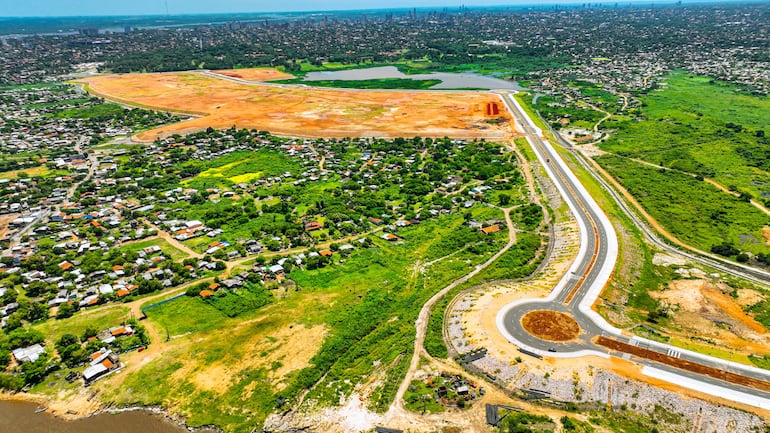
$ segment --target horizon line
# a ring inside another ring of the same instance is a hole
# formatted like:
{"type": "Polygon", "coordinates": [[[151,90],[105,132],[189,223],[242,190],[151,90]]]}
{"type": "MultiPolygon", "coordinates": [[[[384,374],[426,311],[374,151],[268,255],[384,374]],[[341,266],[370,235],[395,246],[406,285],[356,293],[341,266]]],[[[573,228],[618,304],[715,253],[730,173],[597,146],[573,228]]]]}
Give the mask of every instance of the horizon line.
{"type": "Polygon", "coordinates": [[[724,3],[735,4],[747,4],[768,3],[770,0],[641,0],[601,1],[593,2],[581,0],[556,0],[540,3],[533,0],[529,0],[525,2],[495,5],[442,5],[411,7],[406,6],[392,7],[317,9],[277,11],[243,11],[221,12],[187,12],[166,14],[162,13],[134,14],[109,14],[75,15],[0,15],[0,20],[16,19],[105,18],[147,17],[166,17],[228,15],[254,15],[319,13],[360,12],[415,10],[427,10],[448,9],[459,10],[463,9],[470,10],[498,9],[503,8],[541,8],[560,5],[577,6],[588,4],[600,6],[627,6],[645,4],[673,5],[680,4],[720,4],[724,3]]]}

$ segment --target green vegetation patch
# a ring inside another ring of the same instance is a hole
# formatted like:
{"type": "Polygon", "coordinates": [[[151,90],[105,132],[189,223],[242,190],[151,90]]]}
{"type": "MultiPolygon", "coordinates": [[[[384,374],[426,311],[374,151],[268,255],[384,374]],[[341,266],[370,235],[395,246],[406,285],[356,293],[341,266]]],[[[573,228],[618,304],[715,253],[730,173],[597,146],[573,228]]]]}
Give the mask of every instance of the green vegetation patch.
{"type": "Polygon", "coordinates": [[[59,111],[55,114],[55,117],[65,119],[76,118],[80,119],[105,118],[113,117],[124,113],[125,109],[118,104],[110,103],[105,103],[96,105],[88,107],[67,109],[59,111]]]}
{"type": "Polygon", "coordinates": [[[125,245],[119,248],[119,252],[135,253],[148,247],[154,246],[158,246],[165,256],[169,257],[172,261],[181,261],[189,256],[186,253],[173,246],[167,241],[161,238],[155,238],[125,245]]]}
{"type": "Polygon", "coordinates": [[[354,80],[331,80],[305,81],[301,79],[285,80],[278,82],[286,84],[302,84],[314,87],[347,88],[362,89],[394,89],[417,90],[426,90],[436,85],[441,84],[442,80],[415,80],[407,78],[390,78],[386,79],[354,80]]]}
{"type": "Polygon", "coordinates": [[[725,193],[715,187],[692,176],[674,171],[657,169],[619,156],[604,155],[595,160],[611,173],[640,203],[651,215],[676,237],[684,242],[706,251],[717,245],[724,243],[739,245],[741,249],[759,253],[769,252],[762,235],[762,228],[770,223],[769,217],[742,199],[725,193]]]}
{"type": "Polygon", "coordinates": [[[237,151],[210,161],[190,160],[180,166],[180,170],[186,174],[194,174],[194,176],[183,181],[183,185],[200,190],[211,188],[228,188],[237,183],[250,183],[261,178],[282,175],[286,172],[296,175],[300,170],[299,164],[284,154],[269,150],[261,150],[257,151],[237,151]]]}
{"type": "Polygon", "coordinates": [[[61,320],[49,320],[32,325],[32,329],[39,331],[44,335],[48,341],[53,342],[58,341],[64,334],[72,334],[80,337],[88,329],[104,330],[110,327],[115,326],[127,320],[130,313],[127,307],[117,305],[113,305],[85,311],[79,313],[69,318],[61,320]]]}
{"type": "Polygon", "coordinates": [[[770,192],[770,134],[767,114],[770,110],[770,98],[743,94],[734,86],[707,78],[677,73],[668,77],[660,89],[640,96],[642,108],[630,110],[631,117],[609,120],[603,127],[614,131],[610,138],[601,144],[602,149],[715,180],[730,189],[748,194],[757,199],[763,199],[762,194],[770,192]]]}
{"type": "Polygon", "coordinates": [[[148,319],[157,323],[165,330],[169,336],[180,335],[193,332],[201,332],[219,328],[225,323],[227,317],[219,310],[200,298],[182,297],[153,308],[147,311],[148,319]]]}

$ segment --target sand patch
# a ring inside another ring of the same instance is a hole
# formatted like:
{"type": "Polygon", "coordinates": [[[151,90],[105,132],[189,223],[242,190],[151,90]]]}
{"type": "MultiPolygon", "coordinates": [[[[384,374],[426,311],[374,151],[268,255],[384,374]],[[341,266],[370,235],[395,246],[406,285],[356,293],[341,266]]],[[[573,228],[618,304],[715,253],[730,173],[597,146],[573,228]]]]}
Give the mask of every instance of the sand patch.
{"type": "Polygon", "coordinates": [[[272,370],[270,376],[280,380],[284,376],[290,372],[308,367],[310,359],[318,352],[328,332],[325,326],[320,325],[308,328],[301,324],[297,325],[290,325],[268,335],[277,341],[270,345],[269,340],[263,339],[263,343],[258,343],[257,346],[264,346],[264,342],[268,342],[270,353],[264,360],[270,367],[275,362],[279,362],[281,366],[272,370]]]}
{"type": "Polygon", "coordinates": [[[653,264],[657,266],[686,266],[686,261],[684,258],[676,256],[660,253],[656,253],[653,258],[653,264]]]}
{"type": "Polygon", "coordinates": [[[13,214],[0,215],[0,239],[4,238],[8,235],[9,231],[9,223],[21,215],[22,214],[15,213],[13,214]]]}
{"type": "Polygon", "coordinates": [[[748,307],[756,304],[765,300],[767,298],[762,293],[756,290],[750,289],[739,289],[737,292],[738,295],[736,301],[742,308],[748,307]]]}

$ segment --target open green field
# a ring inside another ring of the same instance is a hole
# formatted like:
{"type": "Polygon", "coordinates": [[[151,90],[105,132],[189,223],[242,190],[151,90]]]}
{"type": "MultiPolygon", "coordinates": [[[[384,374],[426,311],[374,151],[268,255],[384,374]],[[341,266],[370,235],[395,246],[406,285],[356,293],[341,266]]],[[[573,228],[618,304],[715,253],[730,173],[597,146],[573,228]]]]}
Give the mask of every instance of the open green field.
{"type": "MultiPolygon", "coordinates": [[[[158,357],[135,371],[126,372],[121,388],[114,388],[103,382],[105,398],[118,404],[172,404],[187,418],[190,425],[216,424],[228,432],[249,431],[276,408],[279,396],[292,401],[305,390],[310,389],[305,399],[323,404],[337,404],[341,395],[349,395],[355,385],[376,374],[387,379],[374,391],[370,400],[373,409],[384,410],[390,403],[411,356],[415,319],[423,303],[434,293],[488,258],[505,243],[508,235],[504,231],[475,241],[474,248],[438,251],[442,237],[459,230],[465,224],[462,215],[448,215],[397,231],[401,241],[393,244],[371,235],[372,247],[359,246],[346,260],[315,270],[296,268],[288,275],[296,284],[275,292],[269,304],[243,311],[230,319],[211,301],[193,297],[184,297],[147,311],[149,319],[164,336],[167,329],[171,339],[158,357]],[[421,271],[415,265],[418,261],[424,265],[421,271]],[[209,384],[216,379],[221,385],[209,384]]],[[[478,205],[472,212],[502,216],[478,205]]]]}
{"type": "Polygon", "coordinates": [[[161,248],[162,252],[173,261],[181,261],[189,256],[186,253],[171,245],[164,239],[160,238],[156,238],[126,245],[120,248],[120,252],[137,252],[145,248],[156,245],[161,248]]]}
{"type": "Polygon", "coordinates": [[[735,87],[705,78],[678,73],[668,76],[662,89],[640,96],[643,106],[639,115],[642,120],[624,119],[611,119],[604,124],[604,128],[617,131],[601,145],[601,149],[715,180],[724,186],[739,192],[745,192],[758,199],[765,193],[770,193],[770,135],[765,136],[765,129],[769,128],[770,97],[761,97],[742,94],[735,87]]]}
{"type": "Polygon", "coordinates": [[[32,325],[32,328],[37,330],[43,333],[48,341],[52,344],[66,334],[72,334],[77,336],[81,336],[87,328],[93,328],[100,331],[120,324],[129,318],[129,308],[118,305],[109,305],[111,306],[98,307],[80,312],[69,318],[61,320],[49,320],[32,325]]]}
{"type": "Polygon", "coordinates": [[[67,119],[72,118],[90,119],[91,118],[102,118],[114,116],[123,113],[124,108],[117,104],[111,103],[104,103],[87,107],[62,110],[56,113],[54,117],[67,119]]]}
{"type": "Polygon", "coordinates": [[[770,140],[764,136],[770,107],[770,98],[742,95],[735,87],[706,78],[674,73],[666,79],[661,89],[640,96],[642,107],[636,119],[631,116],[609,121],[602,126],[615,132],[600,147],[615,154],[599,157],[595,159],[627,188],[650,214],[676,237],[689,244],[709,252],[712,246],[727,242],[744,251],[767,254],[770,250],[762,234],[762,228],[770,224],[770,217],[746,202],[750,198],[767,202],[763,195],[770,193],[770,140]],[[708,177],[743,196],[739,199],[701,180],[708,177]],[[672,169],[668,172],[633,160],[637,159],[672,169]]]}
{"type": "Polygon", "coordinates": [[[258,151],[239,151],[231,153],[215,160],[206,162],[192,160],[183,165],[182,169],[200,171],[197,175],[182,182],[184,186],[201,190],[209,188],[228,188],[237,183],[251,183],[265,176],[270,177],[282,174],[287,171],[295,175],[300,171],[300,166],[294,161],[277,152],[266,150],[258,151]]]}
{"type": "Polygon", "coordinates": [[[634,162],[622,157],[605,155],[595,159],[604,167],[629,191],[652,216],[676,237],[684,242],[706,251],[710,250],[712,246],[728,242],[743,250],[758,253],[766,253],[770,251],[762,235],[762,228],[770,224],[770,217],[740,198],[724,193],[712,185],[685,174],[674,171],[661,170],[634,162]]]}

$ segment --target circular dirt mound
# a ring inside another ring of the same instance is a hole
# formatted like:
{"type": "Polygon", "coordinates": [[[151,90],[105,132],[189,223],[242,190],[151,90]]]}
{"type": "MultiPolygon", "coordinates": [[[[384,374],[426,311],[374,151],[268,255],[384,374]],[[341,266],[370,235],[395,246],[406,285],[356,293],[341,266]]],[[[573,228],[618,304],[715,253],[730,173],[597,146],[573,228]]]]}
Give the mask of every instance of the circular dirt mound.
{"type": "Polygon", "coordinates": [[[543,340],[559,342],[571,340],[577,337],[580,332],[580,328],[576,321],[570,316],[564,313],[545,310],[538,310],[527,313],[522,319],[522,324],[525,330],[531,334],[543,340]]]}

